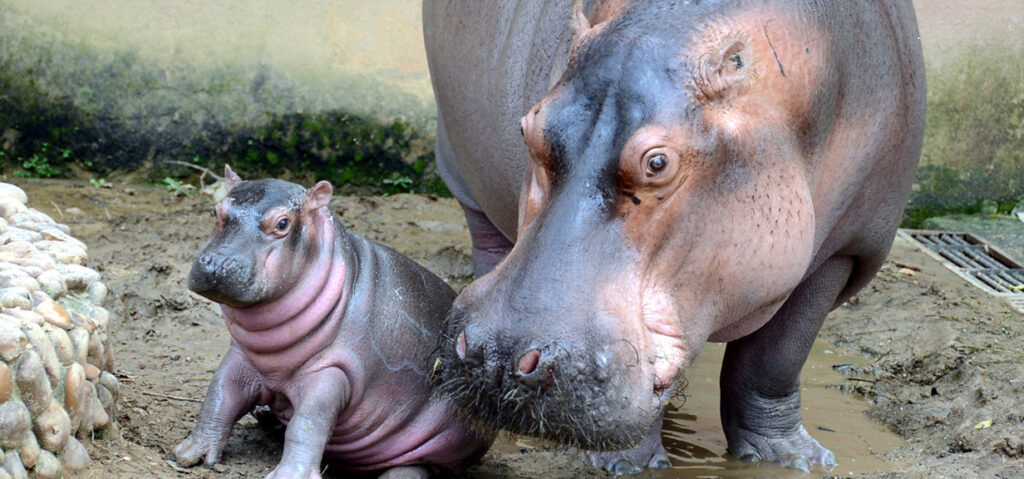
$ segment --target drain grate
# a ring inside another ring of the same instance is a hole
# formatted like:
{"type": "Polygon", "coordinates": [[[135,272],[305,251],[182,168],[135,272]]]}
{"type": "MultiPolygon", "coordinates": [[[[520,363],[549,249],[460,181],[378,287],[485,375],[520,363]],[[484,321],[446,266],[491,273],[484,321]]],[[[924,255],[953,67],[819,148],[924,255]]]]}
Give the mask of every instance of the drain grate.
{"type": "Polygon", "coordinates": [[[978,235],[966,232],[953,232],[929,230],[906,230],[900,229],[899,235],[941,262],[948,268],[972,284],[991,294],[1005,298],[1017,309],[1024,312],[1024,266],[978,235]]]}

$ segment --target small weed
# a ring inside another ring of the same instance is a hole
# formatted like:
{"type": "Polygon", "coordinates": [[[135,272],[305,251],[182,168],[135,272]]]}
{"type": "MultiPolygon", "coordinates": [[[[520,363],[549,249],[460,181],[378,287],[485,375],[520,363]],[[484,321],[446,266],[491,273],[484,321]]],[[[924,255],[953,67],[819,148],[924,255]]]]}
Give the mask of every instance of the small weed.
{"type": "Polygon", "coordinates": [[[165,177],[163,180],[164,186],[171,194],[177,197],[190,196],[194,193],[194,186],[192,185],[170,177],[165,177]]]}
{"type": "Polygon", "coordinates": [[[95,178],[91,178],[89,181],[94,187],[101,188],[105,186],[106,184],[106,180],[102,178],[99,179],[95,178]]]}
{"type": "Polygon", "coordinates": [[[33,177],[48,178],[55,177],[61,174],[61,170],[52,165],[47,157],[34,154],[30,157],[22,161],[22,169],[15,170],[13,174],[18,177],[33,177]]]}
{"type": "Polygon", "coordinates": [[[391,176],[393,177],[383,179],[382,183],[387,186],[384,189],[390,192],[398,192],[407,193],[412,191],[413,181],[410,177],[396,174],[391,176]]]}

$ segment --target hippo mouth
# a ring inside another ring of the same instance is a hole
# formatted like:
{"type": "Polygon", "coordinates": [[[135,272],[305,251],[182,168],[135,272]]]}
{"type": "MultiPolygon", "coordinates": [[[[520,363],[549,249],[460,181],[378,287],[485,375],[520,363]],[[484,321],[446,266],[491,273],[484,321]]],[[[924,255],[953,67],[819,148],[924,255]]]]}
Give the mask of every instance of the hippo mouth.
{"type": "MultiPolygon", "coordinates": [[[[553,344],[538,349],[538,355],[559,355],[557,370],[546,371],[539,382],[522,376],[522,370],[548,363],[535,359],[487,358],[471,355],[461,358],[456,354],[458,337],[449,330],[441,339],[432,377],[436,393],[452,401],[457,416],[476,430],[489,433],[500,430],[552,440],[565,446],[597,451],[619,450],[632,447],[644,440],[655,422],[660,420],[661,407],[678,391],[673,384],[686,384],[683,380],[661,385],[649,372],[651,365],[643,367],[636,361],[620,361],[610,355],[596,355],[597,359],[572,359],[596,357],[581,351],[570,351],[553,344]]],[[[631,343],[622,339],[622,347],[635,351],[631,343]]]]}

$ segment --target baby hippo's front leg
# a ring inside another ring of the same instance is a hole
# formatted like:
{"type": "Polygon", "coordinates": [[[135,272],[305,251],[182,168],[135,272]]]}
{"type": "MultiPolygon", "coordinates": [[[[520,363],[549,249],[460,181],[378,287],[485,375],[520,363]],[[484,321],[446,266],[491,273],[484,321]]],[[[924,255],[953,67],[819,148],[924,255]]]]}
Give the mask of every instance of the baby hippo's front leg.
{"type": "Polygon", "coordinates": [[[321,478],[320,469],[324,448],[331,435],[339,414],[349,399],[349,382],[343,371],[334,367],[330,367],[304,376],[291,390],[296,391],[296,395],[292,398],[294,413],[286,428],[284,449],[281,461],[273,471],[268,475],[266,479],[304,478],[315,479],[321,478]]]}
{"type": "Polygon", "coordinates": [[[175,454],[178,464],[188,467],[204,461],[207,466],[212,466],[218,462],[235,422],[255,407],[261,396],[263,390],[261,376],[233,340],[230,348],[221,362],[209,387],[193,432],[175,448],[175,454]]]}

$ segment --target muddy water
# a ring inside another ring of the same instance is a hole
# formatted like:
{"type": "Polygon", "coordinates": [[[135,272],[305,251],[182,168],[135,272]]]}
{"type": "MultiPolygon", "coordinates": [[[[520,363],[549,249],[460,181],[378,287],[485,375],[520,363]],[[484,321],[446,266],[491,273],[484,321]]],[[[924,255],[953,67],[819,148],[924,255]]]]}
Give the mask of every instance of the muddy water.
{"type": "MultiPolygon", "coordinates": [[[[831,473],[839,475],[850,475],[894,469],[900,465],[884,460],[882,454],[902,444],[901,439],[870,420],[864,413],[868,406],[867,402],[829,386],[844,383],[844,376],[834,370],[832,365],[865,364],[864,360],[834,353],[827,342],[817,341],[803,370],[801,380],[805,427],[817,439],[836,454],[839,465],[831,473]]],[[[685,404],[670,403],[663,432],[663,440],[672,460],[673,468],[656,477],[673,478],[759,478],[804,477],[801,473],[772,466],[752,465],[726,457],[726,442],[722,433],[718,411],[718,378],[725,345],[709,342],[686,375],[689,382],[685,404]]]]}

